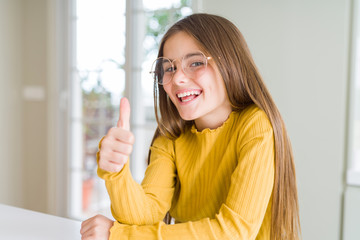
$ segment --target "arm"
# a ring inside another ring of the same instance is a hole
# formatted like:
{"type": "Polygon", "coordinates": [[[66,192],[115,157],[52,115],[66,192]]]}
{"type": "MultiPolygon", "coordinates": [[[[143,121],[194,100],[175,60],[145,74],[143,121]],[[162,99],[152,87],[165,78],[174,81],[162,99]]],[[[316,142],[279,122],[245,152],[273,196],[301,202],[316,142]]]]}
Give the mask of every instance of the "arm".
{"type": "Polygon", "coordinates": [[[259,231],[269,204],[271,204],[271,198],[274,180],[274,146],[273,131],[270,123],[264,115],[257,114],[249,120],[243,131],[239,136],[238,143],[238,164],[231,177],[231,186],[226,200],[222,205],[218,213],[213,219],[207,218],[201,219],[197,221],[171,225],[166,225],[161,222],[151,225],[144,226],[126,225],[115,222],[110,231],[110,239],[200,239],[255,239],[259,231]]]}
{"type": "Polygon", "coordinates": [[[131,175],[128,161],[120,172],[116,173],[108,172],[98,167],[98,176],[105,180],[106,187],[111,200],[111,209],[114,218],[121,223],[142,225],[145,224],[153,224],[162,220],[169,209],[170,209],[172,197],[174,192],[176,167],[175,166],[172,141],[164,137],[158,137],[154,142],[151,148],[151,159],[150,164],[146,170],[144,179],[141,185],[134,181],[131,175]]]}

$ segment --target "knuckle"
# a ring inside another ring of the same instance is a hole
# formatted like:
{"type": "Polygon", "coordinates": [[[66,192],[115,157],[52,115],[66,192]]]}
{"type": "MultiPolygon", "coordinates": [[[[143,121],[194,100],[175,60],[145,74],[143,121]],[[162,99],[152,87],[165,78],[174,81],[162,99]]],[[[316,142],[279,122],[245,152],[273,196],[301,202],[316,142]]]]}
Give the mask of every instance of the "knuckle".
{"type": "Polygon", "coordinates": [[[99,163],[106,161],[108,157],[108,152],[104,150],[103,150],[99,152],[99,163]]]}
{"type": "Polygon", "coordinates": [[[123,166],[127,161],[128,157],[129,156],[123,155],[121,155],[120,157],[120,161],[123,166]]]}
{"type": "Polygon", "coordinates": [[[99,167],[104,170],[106,170],[106,166],[101,160],[99,163],[99,167]]]}
{"type": "Polygon", "coordinates": [[[110,160],[117,162],[119,158],[119,153],[115,152],[112,152],[109,157],[112,159],[110,160]]]}
{"type": "Polygon", "coordinates": [[[133,149],[133,146],[131,145],[127,145],[125,149],[126,154],[130,155],[133,149]]]}
{"type": "Polygon", "coordinates": [[[120,171],[121,170],[121,166],[118,164],[112,164],[108,171],[113,172],[115,173],[120,171]]]}
{"type": "Polygon", "coordinates": [[[113,172],[119,172],[121,170],[121,166],[117,165],[116,164],[113,168],[113,172]]]}
{"type": "Polygon", "coordinates": [[[131,144],[134,144],[135,140],[135,137],[133,133],[131,132],[130,131],[128,139],[131,144]]]}
{"type": "Polygon", "coordinates": [[[97,224],[98,224],[100,220],[100,216],[98,213],[94,218],[94,223],[97,224]]]}
{"type": "MultiPolygon", "coordinates": [[[[115,152],[105,152],[103,156],[99,161],[99,167],[104,170],[111,172],[118,172],[122,169],[124,164],[127,162],[128,156],[121,153],[115,152]]],[[[94,217],[94,221],[100,221],[97,219],[101,218],[101,215],[97,215],[94,217]]]]}
{"type": "Polygon", "coordinates": [[[111,128],[110,128],[107,135],[113,136],[116,131],[117,128],[113,127],[111,128]]]}
{"type": "Polygon", "coordinates": [[[108,171],[109,169],[109,162],[103,161],[99,161],[99,167],[104,170],[108,171]]]}
{"type": "Polygon", "coordinates": [[[99,161],[100,161],[104,158],[105,152],[102,148],[99,152],[99,161]]]}
{"type": "Polygon", "coordinates": [[[101,146],[103,147],[109,144],[110,141],[108,137],[105,137],[102,141],[101,146]]]}
{"type": "Polygon", "coordinates": [[[119,142],[117,142],[115,147],[114,148],[115,151],[120,152],[121,152],[121,151],[123,148],[123,143],[119,142]]]}

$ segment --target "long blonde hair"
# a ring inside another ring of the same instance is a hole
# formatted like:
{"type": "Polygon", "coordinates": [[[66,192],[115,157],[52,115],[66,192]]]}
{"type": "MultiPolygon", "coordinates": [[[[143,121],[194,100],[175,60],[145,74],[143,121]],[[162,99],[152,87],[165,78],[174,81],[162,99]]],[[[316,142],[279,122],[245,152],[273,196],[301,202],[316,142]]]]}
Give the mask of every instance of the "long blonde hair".
{"type": "MultiPolygon", "coordinates": [[[[277,240],[282,239],[299,239],[301,235],[296,180],[292,149],[283,120],[273,100],[262,79],[256,66],[243,36],[236,26],[228,20],[219,16],[208,14],[194,14],[183,19],[176,23],[167,31],[162,40],[159,48],[158,57],[163,56],[164,43],[172,36],[181,31],[186,33],[196,41],[205,54],[212,56],[224,81],[229,100],[234,111],[241,111],[251,104],[255,104],[266,113],[273,127],[275,144],[275,175],[272,202],[271,239],[277,240]]],[[[167,95],[162,86],[154,83],[154,97],[155,113],[158,124],[153,140],[160,135],[164,135],[174,139],[178,137],[193,121],[184,121],[180,116],[176,108],[167,95]],[[161,117],[157,116],[160,111],[161,117]]]]}

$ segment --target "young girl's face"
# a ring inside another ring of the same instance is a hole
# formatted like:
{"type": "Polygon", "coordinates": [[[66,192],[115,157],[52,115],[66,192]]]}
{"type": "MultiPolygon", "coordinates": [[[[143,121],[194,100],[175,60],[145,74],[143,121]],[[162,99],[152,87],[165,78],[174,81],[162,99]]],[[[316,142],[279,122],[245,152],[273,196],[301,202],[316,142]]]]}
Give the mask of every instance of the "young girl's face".
{"type": "Polygon", "coordinates": [[[163,85],[164,89],[176,107],[183,120],[195,120],[195,124],[198,130],[202,130],[206,128],[214,129],[220,126],[228,117],[231,111],[231,105],[228,99],[223,80],[214,62],[211,58],[208,61],[207,68],[202,72],[200,76],[191,78],[184,73],[181,64],[182,58],[201,51],[194,39],[184,32],[179,32],[172,36],[165,42],[164,49],[164,56],[172,61],[176,60],[174,63],[176,70],[170,82],[163,85]]]}

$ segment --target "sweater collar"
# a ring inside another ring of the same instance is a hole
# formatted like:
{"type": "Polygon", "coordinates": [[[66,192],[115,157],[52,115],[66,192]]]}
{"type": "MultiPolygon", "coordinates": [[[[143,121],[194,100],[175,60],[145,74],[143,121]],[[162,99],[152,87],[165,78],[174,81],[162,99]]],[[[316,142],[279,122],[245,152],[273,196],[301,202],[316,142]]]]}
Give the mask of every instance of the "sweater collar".
{"type": "Polygon", "coordinates": [[[218,132],[219,132],[228,125],[229,125],[229,122],[232,122],[235,114],[235,111],[232,111],[229,115],[227,119],[222,125],[217,128],[214,129],[206,128],[201,131],[198,131],[196,128],[195,123],[193,124],[191,128],[191,132],[195,134],[212,134],[218,132]]]}

